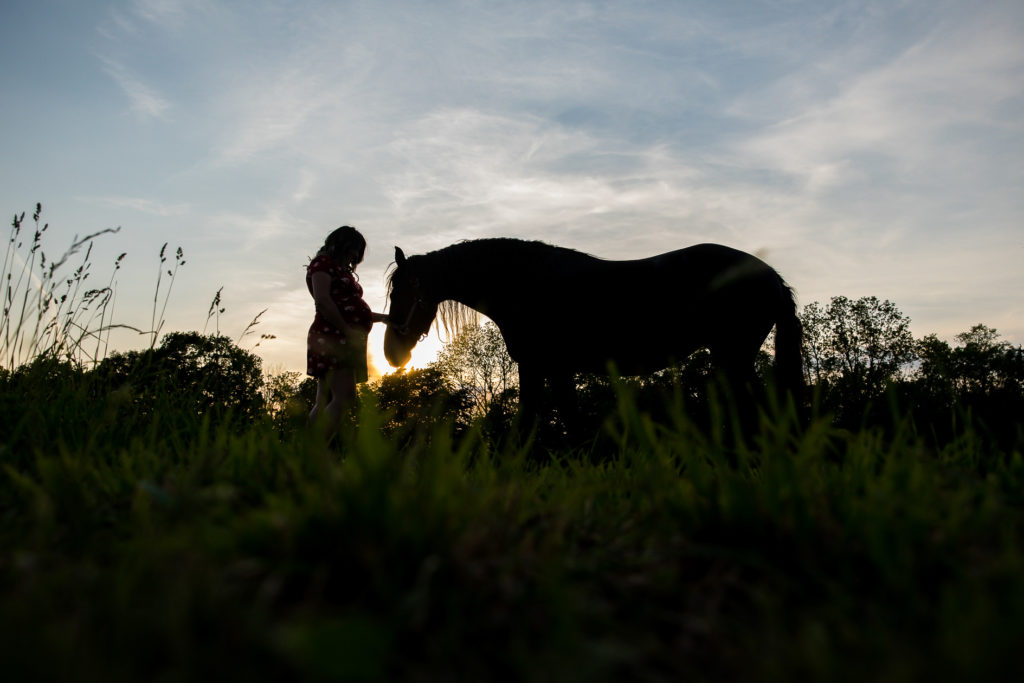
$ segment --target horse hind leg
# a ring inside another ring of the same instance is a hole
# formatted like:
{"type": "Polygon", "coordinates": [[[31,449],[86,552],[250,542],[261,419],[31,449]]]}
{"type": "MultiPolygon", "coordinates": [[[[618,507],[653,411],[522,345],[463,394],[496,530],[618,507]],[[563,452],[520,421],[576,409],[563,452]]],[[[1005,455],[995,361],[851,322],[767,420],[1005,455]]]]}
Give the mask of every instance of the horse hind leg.
{"type": "Polygon", "coordinates": [[[577,389],[574,374],[567,372],[558,372],[549,377],[556,417],[555,425],[559,431],[563,441],[568,445],[581,436],[580,428],[581,416],[579,411],[577,389]]]}
{"type": "Polygon", "coordinates": [[[520,424],[531,430],[535,426],[541,412],[544,389],[544,379],[543,374],[520,363],[519,368],[519,412],[520,424]]]}
{"type": "Polygon", "coordinates": [[[713,362],[719,373],[719,408],[725,421],[726,434],[731,434],[733,443],[743,441],[749,443],[757,428],[757,408],[762,398],[763,388],[756,372],[755,363],[759,346],[752,350],[735,344],[722,344],[711,348],[713,362]]]}

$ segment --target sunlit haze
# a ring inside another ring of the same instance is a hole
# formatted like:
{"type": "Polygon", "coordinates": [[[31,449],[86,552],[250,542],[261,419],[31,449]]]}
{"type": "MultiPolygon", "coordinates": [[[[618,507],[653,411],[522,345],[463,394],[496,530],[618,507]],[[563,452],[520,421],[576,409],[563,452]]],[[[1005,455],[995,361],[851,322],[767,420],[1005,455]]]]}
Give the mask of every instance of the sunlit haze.
{"type": "MultiPolygon", "coordinates": [[[[182,247],[186,261],[175,279],[164,330],[203,329],[213,294],[223,286],[220,331],[237,339],[254,315],[266,310],[244,348],[273,333],[256,348],[268,368],[304,370],[306,333],[314,310],[304,282],[304,267],[330,230],[345,223],[361,229],[369,244],[359,275],[371,308],[385,309],[384,276],[398,244],[410,256],[471,238],[503,236],[542,240],[608,258],[637,258],[710,240],[760,254],[795,287],[802,305],[837,295],[889,298],[912,320],[913,334],[951,337],[982,321],[1018,345],[1024,338],[1024,2],[1006,1],[692,2],[218,2],[211,0],[144,0],[117,2],[46,2],[7,0],[2,4],[0,144],[0,207],[10,215],[43,204],[51,257],[78,236],[121,225],[121,233],[100,238],[92,255],[94,277],[106,281],[117,253],[128,253],[117,280],[116,321],[147,328],[152,314],[160,246],[182,247]]],[[[440,345],[435,332],[414,351],[412,366],[429,364],[440,345]]],[[[371,363],[385,372],[382,325],[370,335],[371,363]]],[[[122,333],[118,348],[140,347],[145,340],[122,333]]],[[[570,306],[554,292],[537,306],[570,306]]]]}

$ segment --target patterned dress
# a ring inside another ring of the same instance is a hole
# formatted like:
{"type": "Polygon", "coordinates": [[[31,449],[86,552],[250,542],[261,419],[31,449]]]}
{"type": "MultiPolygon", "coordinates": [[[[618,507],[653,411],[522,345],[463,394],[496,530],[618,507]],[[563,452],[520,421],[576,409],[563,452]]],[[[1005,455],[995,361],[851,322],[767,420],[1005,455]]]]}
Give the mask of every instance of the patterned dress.
{"type": "Polygon", "coordinates": [[[307,267],[306,280],[307,288],[312,296],[312,277],[314,273],[325,272],[330,276],[330,295],[346,323],[350,325],[350,333],[348,337],[317,312],[307,336],[307,374],[322,379],[329,371],[339,368],[349,368],[353,370],[357,383],[367,381],[366,342],[367,336],[372,326],[372,316],[370,307],[362,298],[363,290],[353,274],[348,268],[324,255],[319,255],[313,259],[307,267]]]}

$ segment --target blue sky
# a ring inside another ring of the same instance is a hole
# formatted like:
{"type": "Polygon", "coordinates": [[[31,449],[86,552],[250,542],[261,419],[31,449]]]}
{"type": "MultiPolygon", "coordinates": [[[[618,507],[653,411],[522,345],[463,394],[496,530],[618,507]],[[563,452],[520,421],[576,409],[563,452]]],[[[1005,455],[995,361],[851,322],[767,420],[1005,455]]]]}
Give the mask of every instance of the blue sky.
{"type": "MultiPolygon", "coordinates": [[[[61,251],[73,235],[121,225],[121,233],[101,239],[93,258],[97,278],[121,251],[129,252],[118,278],[117,321],[146,327],[152,306],[158,249],[166,241],[186,252],[167,314],[168,329],[202,329],[212,295],[223,285],[222,331],[236,338],[254,315],[267,307],[258,330],[279,337],[257,348],[270,368],[302,369],[312,305],[303,281],[304,265],[330,230],[343,223],[360,227],[370,246],[360,274],[371,307],[384,308],[384,273],[398,244],[411,255],[477,236],[536,238],[610,258],[641,257],[707,240],[759,253],[791,282],[803,304],[837,295],[889,298],[912,319],[913,333],[951,336],[983,321],[1017,344],[1024,338],[1024,2],[1011,1],[751,2],[308,2],[157,0],[88,3],[6,0],[0,10],[0,149],[0,204],[10,215],[42,202],[52,251],[61,251]]],[[[384,367],[379,325],[370,342],[375,362],[384,367]]],[[[142,344],[123,336],[121,347],[142,344]]]]}

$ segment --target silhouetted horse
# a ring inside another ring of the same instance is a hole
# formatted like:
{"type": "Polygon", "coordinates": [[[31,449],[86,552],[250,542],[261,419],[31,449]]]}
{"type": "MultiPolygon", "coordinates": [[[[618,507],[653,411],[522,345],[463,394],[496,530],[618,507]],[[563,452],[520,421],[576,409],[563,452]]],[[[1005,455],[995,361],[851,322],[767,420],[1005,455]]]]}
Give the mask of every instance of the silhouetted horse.
{"type": "Polygon", "coordinates": [[[408,362],[413,347],[427,333],[437,314],[448,331],[456,331],[479,311],[497,323],[510,355],[519,365],[521,410],[535,417],[545,380],[550,381],[559,404],[571,399],[573,372],[606,372],[611,362],[622,375],[647,374],[686,359],[693,351],[706,347],[734,389],[755,381],[754,361],[772,326],[776,326],[775,353],[776,375],[781,385],[795,390],[802,385],[800,324],[792,291],[776,271],[751,254],[715,244],[702,244],[638,260],[608,261],[566,248],[512,239],[480,239],[455,244],[437,251],[408,257],[396,246],[395,267],[387,279],[391,321],[384,340],[386,360],[395,368],[408,362]]]}

